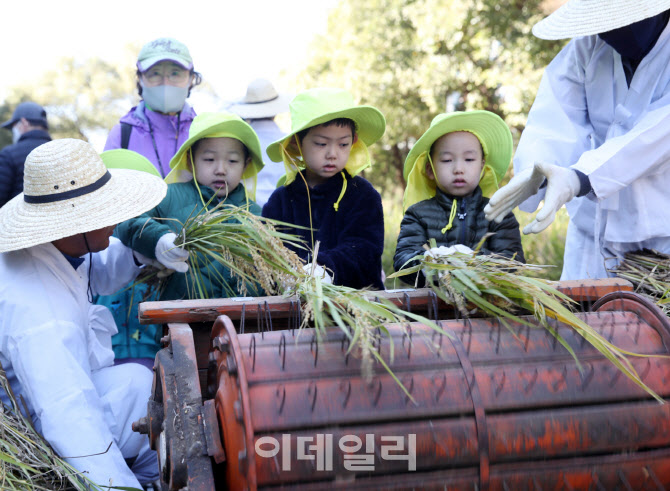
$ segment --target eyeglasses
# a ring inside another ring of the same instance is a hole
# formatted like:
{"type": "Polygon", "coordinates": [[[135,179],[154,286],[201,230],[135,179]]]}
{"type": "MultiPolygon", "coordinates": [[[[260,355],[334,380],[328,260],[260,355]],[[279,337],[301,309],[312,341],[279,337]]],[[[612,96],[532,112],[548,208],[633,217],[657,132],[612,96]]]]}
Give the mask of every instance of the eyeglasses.
{"type": "Polygon", "coordinates": [[[162,82],[166,79],[171,83],[182,83],[186,81],[190,75],[190,71],[184,69],[176,68],[160,69],[162,68],[151,68],[142,74],[147,81],[152,84],[158,84],[162,82]]]}

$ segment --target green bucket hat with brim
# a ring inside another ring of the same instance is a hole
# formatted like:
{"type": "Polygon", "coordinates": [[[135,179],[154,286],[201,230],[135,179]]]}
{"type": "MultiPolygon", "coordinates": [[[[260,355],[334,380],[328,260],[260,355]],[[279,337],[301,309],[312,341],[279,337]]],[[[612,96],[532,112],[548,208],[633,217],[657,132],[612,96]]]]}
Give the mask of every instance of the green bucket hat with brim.
{"type": "Polygon", "coordinates": [[[103,162],[108,169],[128,169],[142,171],[156,176],[161,177],[160,173],[152,163],[144,156],[134,151],[126,149],[114,149],[102,152],[100,156],[103,162]]]}
{"type": "Polygon", "coordinates": [[[382,113],[374,107],[363,105],[356,105],[351,94],[345,90],[333,88],[317,88],[305,91],[294,97],[289,106],[291,118],[291,133],[267,146],[267,154],[273,161],[278,162],[284,161],[287,172],[287,184],[292,181],[298,169],[304,167],[301,161],[302,157],[293,145],[288,145],[295,140],[295,135],[303,130],[340,118],[347,118],[354,121],[358,140],[352,147],[349,161],[345,167],[351,175],[355,175],[371,164],[366,148],[380,139],[385,132],[386,122],[382,113]]]}
{"type": "MultiPolygon", "coordinates": [[[[200,139],[225,137],[237,139],[245,145],[248,150],[252,160],[245,170],[242,177],[245,180],[253,179],[264,166],[259,139],[253,128],[238,116],[231,113],[219,112],[221,113],[204,113],[195,117],[189,129],[189,138],[184,142],[170,162],[171,172],[166,176],[165,180],[168,184],[176,182],[183,182],[190,181],[193,177],[189,167],[188,155],[194,143],[200,139]]],[[[251,195],[255,194],[252,190],[251,195]]]]}
{"type": "Polygon", "coordinates": [[[404,211],[415,203],[434,197],[436,192],[436,185],[434,180],[428,178],[425,169],[430,150],[435,141],[446,134],[461,131],[466,131],[475,135],[481,143],[485,162],[483,173],[479,184],[485,197],[491,196],[498,188],[510,164],[513,152],[513,141],[510,129],[501,117],[491,112],[483,110],[445,113],[439,115],[434,118],[428,130],[419,138],[410,151],[405,161],[404,168],[404,177],[407,184],[403,202],[404,211]]]}

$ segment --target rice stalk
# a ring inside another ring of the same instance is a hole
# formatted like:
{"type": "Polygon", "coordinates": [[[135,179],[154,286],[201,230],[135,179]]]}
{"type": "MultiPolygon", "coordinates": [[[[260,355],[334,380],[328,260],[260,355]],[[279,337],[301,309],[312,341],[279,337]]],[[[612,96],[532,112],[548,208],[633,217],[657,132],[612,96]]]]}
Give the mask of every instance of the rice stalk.
{"type": "MultiPolygon", "coordinates": [[[[397,324],[402,328],[407,325],[408,320],[419,322],[446,336],[452,336],[434,322],[422,316],[405,311],[386,299],[376,299],[373,303],[369,298],[369,291],[351,288],[326,282],[319,276],[314,274],[310,275],[303,273],[301,268],[300,272],[295,272],[295,284],[286,293],[298,295],[302,304],[302,327],[314,327],[318,340],[329,326],[337,326],[349,339],[348,355],[356,345],[359,350],[363,378],[370,383],[374,374],[374,362],[379,363],[402,388],[407,396],[412,397],[380,354],[379,348],[383,335],[389,339],[389,362],[393,363],[394,353],[393,340],[387,328],[387,324],[397,324]]],[[[317,257],[319,244],[317,240],[313,257],[317,257]]]]}
{"type": "Polygon", "coordinates": [[[82,472],[77,470],[58,456],[47,441],[36,431],[31,422],[20,409],[14,394],[10,387],[4,370],[0,363],[0,386],[4,391],[10,405],[0,402],[0,490],[100,490],[104,488],[97,486],[82,472]]]}
{"type": "Polygon", "coordinates": [[[631,282],[634,286],[636,292],[648,298],[657,304],[666,315],[670,315],[670,255],[653,250],[645,249],[639,251],[629,252],[624,255],[624,259],[614,268],[610,272],[631,282]]]}
{"type": "Polygon", "coordinates": [[[447,256],[434,257],[419,255],[412,259],[413,265],[393,274],[390,278],[424,273],[428,284],[442,300],[458,309],[464,317],[471,314],[467,306],[473,306],[487,316],[496,317],[509,329],[511,321],[532,327],[537,325],[521,317],[527,312],[531,312],[539,325],[546,329],[568,350],[581,370],[581,366],[573,350],[550,324],[550,319],[566,324],[572,328],[636,384],[658,400],[663,401],[655,392],[643,383],[627,356],[643,356],[619,348],[611,343],[576,315],[571,308],[577,303],[553,287],[549,281],[524,274],[530,271],[537,271],[541,266],[526,264],[497,255],[466,254],[457,252],[447,256]]]}

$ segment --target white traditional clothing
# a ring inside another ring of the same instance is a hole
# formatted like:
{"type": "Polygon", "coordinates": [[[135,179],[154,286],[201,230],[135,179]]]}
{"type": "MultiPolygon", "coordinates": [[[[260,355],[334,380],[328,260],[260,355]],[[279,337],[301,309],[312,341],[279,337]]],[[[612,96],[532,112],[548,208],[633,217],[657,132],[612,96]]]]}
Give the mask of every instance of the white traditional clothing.
{"type": "MultiPolygon", "coordinates": [[[[537,160],[578,170],[589,176],[593,192],[584,197],[574,199],[566,204],[570,216],[562,279],[603,278],[616,261],[605,264],[605,260],[613,256],[620,258],[624,252],[648,247],[670,253],[670,192],[670,45],[670,24],[665,29],[650,52],[640,62],[628,87],[620,55],[596,35],[572,39],[547,67],[514,158],[515,173],[531,168],[537,160]]],[[[519,206],[524,211],[534,212],[544,194],[540,193],[519,206]]]]}
{"type": "MultiPolygon", "coordinates": [[[[110,337],[116,330],[112,316],[104,307],[90,305],[88,298],[89,254],[76,270],[53,244],[48,243],[0,254],[0,359],[16,396],[24,397],[38,429],[60,455],[76,468],[85,472],[96,484],[135,487],[158,479],[157,455],[150,449],[147,436],[132,432],[131,423],[145,414],[152,383],[152,373],[144,366],[132,364],[114,366],[110,337]],[[132,472],[125,459],[134,459],[132,472]]],[[[114,238],[110,238],[110,247],[94,255],[90,279],[93,292],[103,294],[113,293],[136,276],[139,271],[133,260],[131,251],[114,238]]]]}

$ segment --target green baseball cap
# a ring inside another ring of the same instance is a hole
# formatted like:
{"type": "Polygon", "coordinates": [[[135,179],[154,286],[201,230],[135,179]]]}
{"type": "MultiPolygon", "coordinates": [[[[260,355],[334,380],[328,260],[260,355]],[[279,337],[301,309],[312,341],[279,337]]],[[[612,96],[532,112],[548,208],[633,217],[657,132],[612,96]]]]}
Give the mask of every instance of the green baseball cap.
{"type": "Polygon", "coordinates": [[[285,142],[301,131],[338,118],[348,118],[355,122],[357,135],[362,142],[369,146],[381,138],[385,132],[386,122],[382,113],[374,107],[364,105],[360,106],[356,105],[352,95],[345,90],[334,88],[315,88],[303,92],[294,97],[289,106],[291,118],[291,132],[281,139],[269,145],[266,151],[271,160],[278,162],[282,161],[281,143],[285,142]]]}
{"type": "Polygon", "coordinates": [[[203,113],[194,118],[189,130],[189,138],[184,142],[170,162],[171,171],[164,180],[168,183],[179,182],[190,179],[192,175],[189,169],[187,154],[195,142],[204,138],[212,138],[225,137],[237,139],[245,145],[249,152],[252,160],[243,173],[243,179],[253,178],[264,166],[259,139],[252,127],[238,116],[231,113],[222,112],[218,113],[203,113]]]}
{"type": "Polygon", "coordinates": [[[101,153],[100,156],[103,162],[108,169],[127,169],[143,171],[161,178],[160,174],[154,165],[144,156],[134,151],[126,149],[113,149],[101,153]]]}
{"type": "Polygon", "coordinates": [[[188,48],[182,43],[172,38],[164,37],[151,41],[143,46],[138,56],[137,67],[143,73],[157,63],[164,61],[172,61],[177,64],[188,70],[193,69],[193,62],[188,48]]]}

